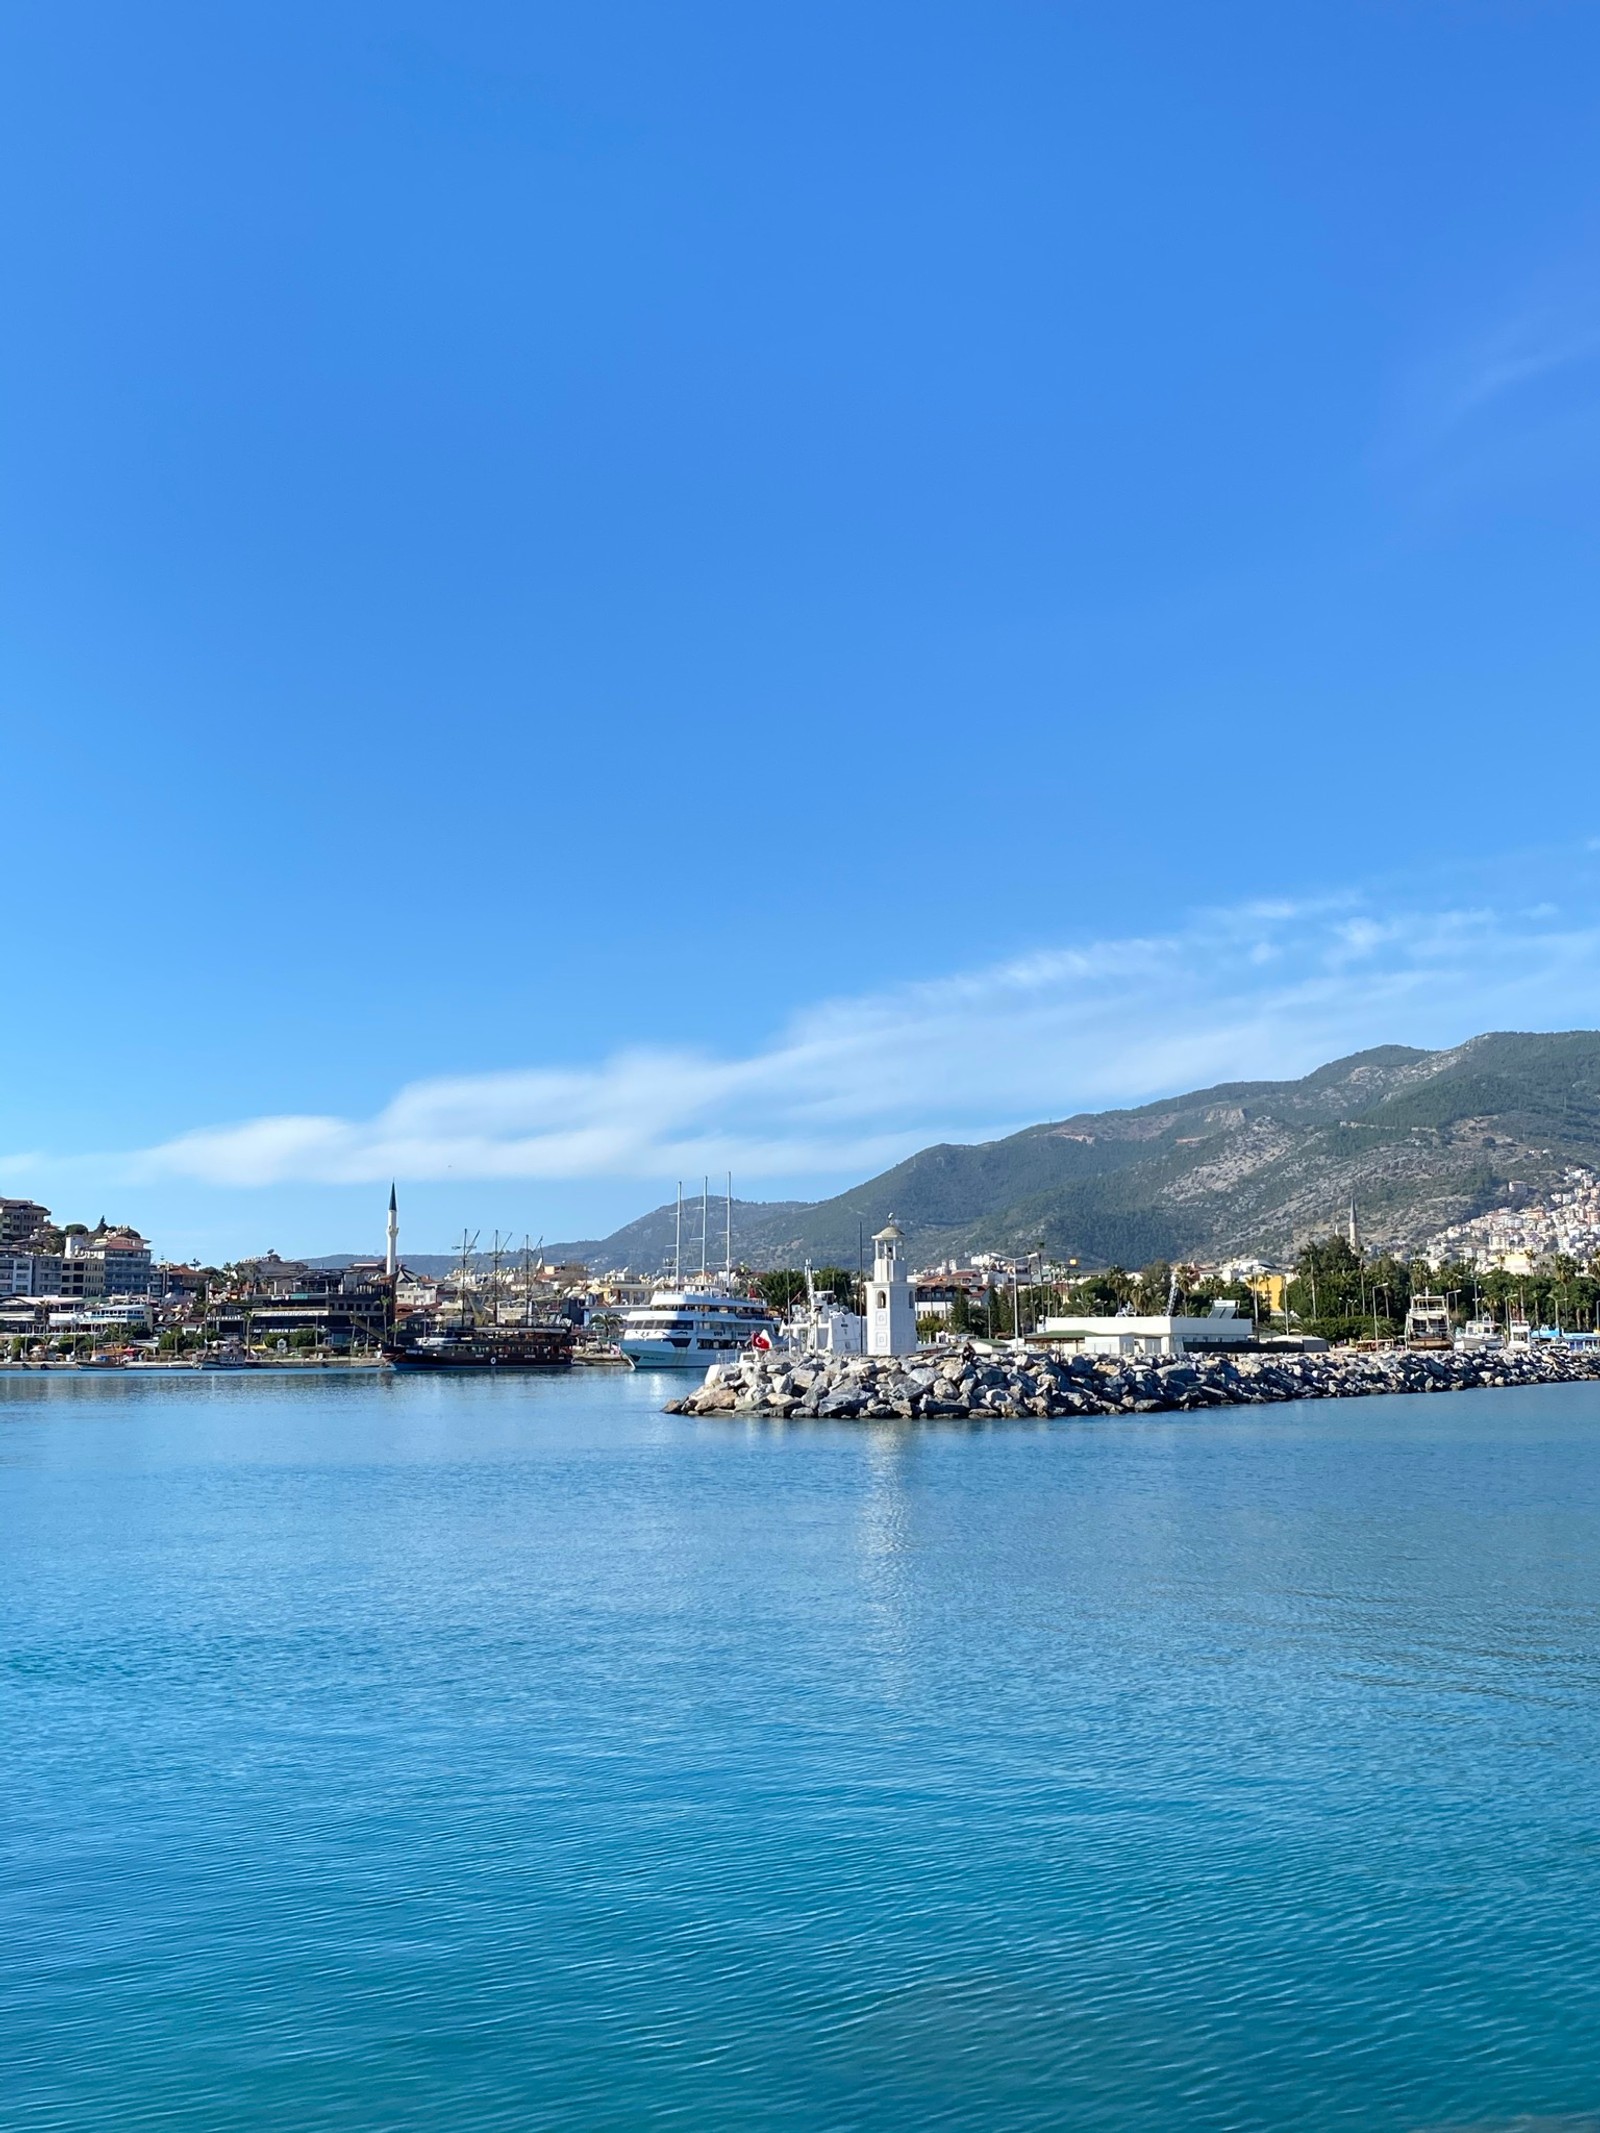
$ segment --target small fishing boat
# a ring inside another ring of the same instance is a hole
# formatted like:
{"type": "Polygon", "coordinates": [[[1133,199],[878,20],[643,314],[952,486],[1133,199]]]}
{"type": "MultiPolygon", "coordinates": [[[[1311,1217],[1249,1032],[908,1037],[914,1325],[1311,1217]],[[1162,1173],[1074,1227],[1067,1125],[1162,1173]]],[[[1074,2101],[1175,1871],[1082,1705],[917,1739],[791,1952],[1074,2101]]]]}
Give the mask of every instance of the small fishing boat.
{"type": "Polygon", "coordinates": [[[1496,1322],[1492,1317],[1480,1316],[1469,1319],[1454,1335],[1454,1351],[1459,1354],[1482,1354],[1499,1352],[1505,1345],[1504,1339],[1496,1322]]]}

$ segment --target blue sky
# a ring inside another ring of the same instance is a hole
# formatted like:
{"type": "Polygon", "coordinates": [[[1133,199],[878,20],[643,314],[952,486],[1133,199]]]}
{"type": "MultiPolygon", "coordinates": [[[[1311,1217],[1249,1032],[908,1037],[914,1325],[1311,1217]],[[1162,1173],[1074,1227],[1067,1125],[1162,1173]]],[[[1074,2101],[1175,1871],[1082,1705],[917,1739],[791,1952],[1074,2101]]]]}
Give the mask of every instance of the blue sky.
{"type": "Polygon", "coordinates": [[[374,1245],[393,1166],[416,1250],[470,1225],[591,1235],[729,1161],[747,1194],[819,1194],[922,1143],[1235,1074],[1291,1072],[1355,1045],[1600,1022],[1592,722],[1600,664],[1599,22],[1591,8],[1535,4],[620,6],[15,4],[0,17],[6,331],[0,338],[0,750],[12,946],[0,1081],[0,1184],[86,1217],[123,1213],[182,1255],[374,1245]]]}

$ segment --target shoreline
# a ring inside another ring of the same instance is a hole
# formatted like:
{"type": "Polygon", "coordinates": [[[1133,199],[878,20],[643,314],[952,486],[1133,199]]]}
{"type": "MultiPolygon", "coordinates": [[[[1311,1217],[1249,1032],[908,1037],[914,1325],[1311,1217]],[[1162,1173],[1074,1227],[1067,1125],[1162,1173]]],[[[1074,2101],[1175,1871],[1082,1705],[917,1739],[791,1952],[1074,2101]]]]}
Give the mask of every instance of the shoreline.
{"type": "Polygon", "coordinates": [[[782,1419],[1062,1419],[1270,1404],[1309,1398],[1341,1398],[1600,1381],[1600,1353],[1507,1350],[1478,1354],[1418,1350],[1214,1353],[1148,1360],[987,1353],[967,1348],[902,1358],[761,1355],[710,1369],[697,1391],[666,1403],[663,1412],[699,1417],[746,1415],[782,1419]]]}

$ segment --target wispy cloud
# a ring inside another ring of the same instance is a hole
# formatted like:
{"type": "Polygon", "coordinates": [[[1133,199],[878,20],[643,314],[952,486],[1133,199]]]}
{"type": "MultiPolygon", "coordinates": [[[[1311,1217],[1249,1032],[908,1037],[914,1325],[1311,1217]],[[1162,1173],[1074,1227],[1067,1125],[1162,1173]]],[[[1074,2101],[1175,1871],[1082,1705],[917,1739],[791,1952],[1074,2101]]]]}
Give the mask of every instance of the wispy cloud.
{"type": "Polygon", "coordinates": [[[1415,364],[1400,383],[1397,401],[1377,452],[1380,463],[1414,470],[1417,462],[1466,455],[1473,465],[1487,453],[1487,472],[1516,465],[1527,455],[1540,467],[1559,439],[1571,447],[1577,435],[1586,434],[1600,398],[1600,311],[1584,277],[1570,275],[1513,305],[1491,324],[1433,352],[1415,364]]]}
{"type": "Polygon", "coordinates": [[[1454,377],[1447,377],[1438,412],[1441,427],[1451,426],[1511,395],[1559,373],[1594,363],[1600,356],[1600,322],[1547,312],[1528,312],[1503,322],[1481,341],[1462,350],[1453,362],[1454,377]]]}
{"type": "Polygon", "coordinates": [[[763,1047],[738,1057],[640,1047],[578,1070],[539,1067],[411,1083],[373,1118],[280,1115],[200,1128],[122,1161],[125,1176],[186,1178],[221,1187],[469,1179],[657,1178],[734,1168],[747,1182],[836,1178],[875,1169],[936,1138],[984,1138],[1026,1122],[1229,1079],[1286,1076],[1376,1042],[1451,1043],[1482,1029],[1600,1023],[1600,924],[1563,916],[1554,906],[1395,908],[1355,895],[1311,903],[1256,903],[1197,913],[1170,933],[1075,943],[940,979],[811,1005],[763,1047]]]}

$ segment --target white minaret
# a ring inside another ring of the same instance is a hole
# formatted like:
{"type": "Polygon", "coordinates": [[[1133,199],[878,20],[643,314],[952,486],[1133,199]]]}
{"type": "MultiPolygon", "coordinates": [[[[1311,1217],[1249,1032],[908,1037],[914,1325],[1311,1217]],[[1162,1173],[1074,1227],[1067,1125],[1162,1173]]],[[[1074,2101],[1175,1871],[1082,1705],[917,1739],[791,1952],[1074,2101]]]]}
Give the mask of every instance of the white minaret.
{"type": "Polygon", "coordinates": [[[914,1301],[908,1284],[902,1250],[904,1237],[891,1215],[888,1225],[874,1236],[874,1266],[866,1297],[866,1352],[870,1355],[899,1355],[913,1353],[918,1345],[914,1301]]]}
{"type": "Polygon", "coordinates": [[[386,1275],[392,1281],[396,1276],[398,1264],[397,1251],[399,1230],[395,1187],[392,1182],[387,1220],[386,1275]]]}

